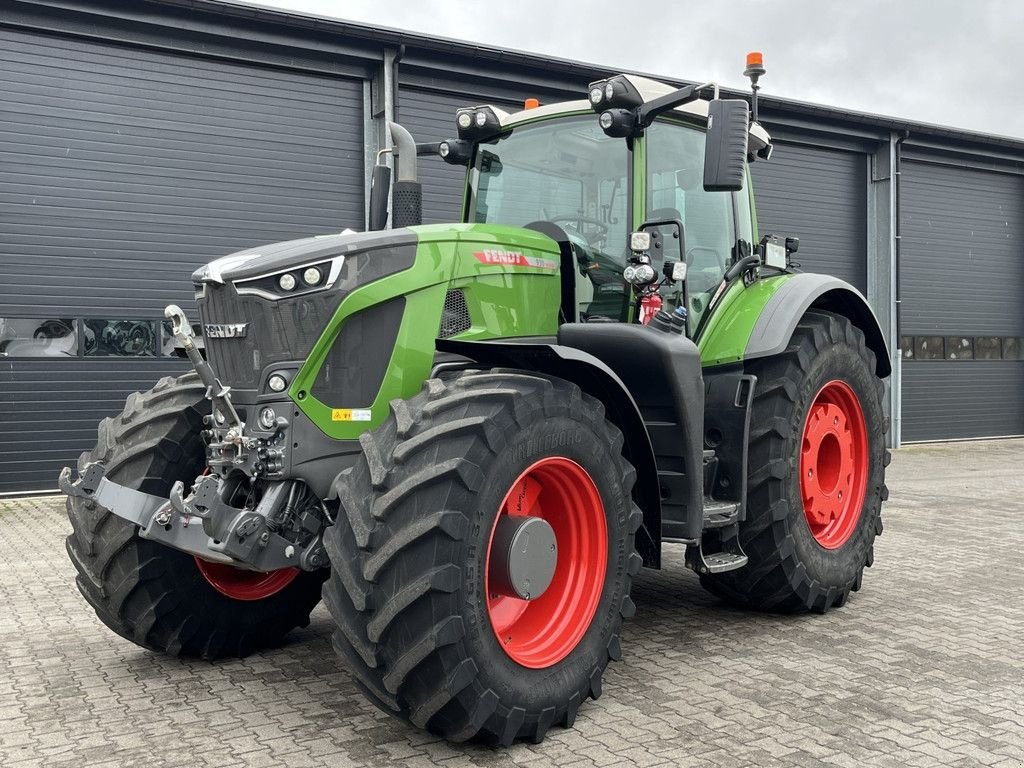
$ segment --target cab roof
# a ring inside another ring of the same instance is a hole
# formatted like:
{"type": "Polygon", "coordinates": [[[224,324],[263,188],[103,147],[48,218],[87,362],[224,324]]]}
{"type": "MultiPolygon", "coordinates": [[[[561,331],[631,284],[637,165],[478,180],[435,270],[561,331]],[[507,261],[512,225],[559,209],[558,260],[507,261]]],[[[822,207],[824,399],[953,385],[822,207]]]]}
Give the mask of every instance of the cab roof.
{"type": "MultiPolygon", "coordinates": [[[[525,122],[567,114],[592,111],[592,106],[587,99],[558,102],[510,113],[492,105],[477,105],[477,107],[487,107],[493,111],[502,127],[512,127],[525,122]]],[[[635,75],[622,74],[636,89],[646,102],[677,90],[674,86],[651,79],[635,75]]],[[[674,108],[673,112],[695,118],[706,123],[710,101],[703,99],[698,99],[674,108]]],[[[754,152],[770,144],[771,138],[767,131],[758,123],[751,123],[749,134],[751,142],[750,149],[754,152]]]]}

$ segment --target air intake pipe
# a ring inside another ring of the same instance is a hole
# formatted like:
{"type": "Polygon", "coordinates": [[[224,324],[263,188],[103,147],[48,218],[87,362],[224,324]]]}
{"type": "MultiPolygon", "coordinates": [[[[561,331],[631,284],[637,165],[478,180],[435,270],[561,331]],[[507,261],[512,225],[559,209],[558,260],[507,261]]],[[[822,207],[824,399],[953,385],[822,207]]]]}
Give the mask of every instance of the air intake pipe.
{"type": "Polygon", "coordinates": [[[415,141],[409,131],[397,123],[388,121],[387,126],[397,155],[396,166],[396,179],[392,192],[392,228],[399,228],[422,224],[422,189],[416,174],[417,153],[415,141]]]}

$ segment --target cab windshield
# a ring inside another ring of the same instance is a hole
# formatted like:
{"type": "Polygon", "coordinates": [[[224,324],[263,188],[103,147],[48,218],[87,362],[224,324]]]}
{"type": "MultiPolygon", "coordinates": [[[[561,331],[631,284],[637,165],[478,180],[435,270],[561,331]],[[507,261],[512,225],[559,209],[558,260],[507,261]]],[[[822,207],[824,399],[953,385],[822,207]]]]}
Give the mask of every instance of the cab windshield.
{"type": "Polygon", "coordinates": [[[628,309],[628,293],[621,277],[627,254],[628,151],[624,140],[606,137],[592,114],[523,125],[495,142],[480,145],[472,175],[471,222],[523,226],[542,221],[558,224],[572,240],[577,263],[577,295],[581,320],[596,316],[625,321],[628,309]]]}

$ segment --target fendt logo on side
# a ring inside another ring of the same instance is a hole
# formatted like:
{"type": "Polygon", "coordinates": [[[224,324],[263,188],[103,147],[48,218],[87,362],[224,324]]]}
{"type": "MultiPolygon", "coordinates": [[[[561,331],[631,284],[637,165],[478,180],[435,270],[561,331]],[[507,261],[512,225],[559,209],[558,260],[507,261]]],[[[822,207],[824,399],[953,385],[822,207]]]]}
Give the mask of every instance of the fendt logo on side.
{"type": "Polygon", "coordinates": [[[205,335],[210,338],[242,338],[247,335],[248,323],[239,323],[235,324],[207,324],[203,327],[205,335]]]}
{"type": "Polygon", "coordinates": [[[550,270],[556,270],[559,264],[553,260],[532,256],[527,256],[520,252],[492,249],[474,252],[474,257],[482,264],[532,267],[550,270]]]}

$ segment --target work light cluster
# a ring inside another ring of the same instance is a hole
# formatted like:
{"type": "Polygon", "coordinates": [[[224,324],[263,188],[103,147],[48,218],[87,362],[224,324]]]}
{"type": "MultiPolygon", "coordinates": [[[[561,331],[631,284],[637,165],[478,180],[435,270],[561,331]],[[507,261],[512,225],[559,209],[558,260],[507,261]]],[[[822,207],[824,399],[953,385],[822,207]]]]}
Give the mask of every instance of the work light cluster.
{"type": "Polygon", "coordinates": [[[496,135],[501,132],[501,124],[498,116],[490,106],[478,106],[471,108],[457,110],[456,115],[456,123],[460,139],[479,139],[496,135]]]}

